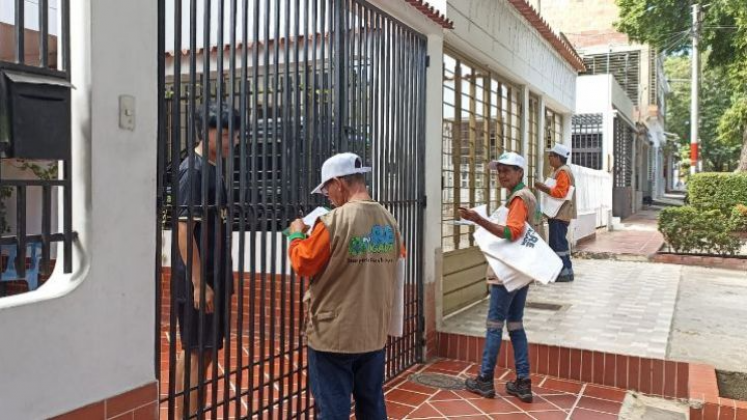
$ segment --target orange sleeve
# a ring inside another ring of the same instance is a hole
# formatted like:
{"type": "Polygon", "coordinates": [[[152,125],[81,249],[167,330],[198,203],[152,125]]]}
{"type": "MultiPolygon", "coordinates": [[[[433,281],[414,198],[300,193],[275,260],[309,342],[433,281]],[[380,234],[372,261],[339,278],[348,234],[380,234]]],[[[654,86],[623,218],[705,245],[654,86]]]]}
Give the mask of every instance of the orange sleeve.
{"type": "Polygon", "coordinates": [[[556,178],[556,186],[550,190],[550,196],[561,199],[565,197],[568,193],[570,186],[570,181],[569,177],[565,171],[560,171],[556,178]]]}
{"type": "Polygon", "coordinates": [[[528,211],[524,202],[520,197],[516,197],[510,202],[508,215],[506,223],[506,238],[512,241],[518,239],[523,232],[527,218],[528,211]],[[507,236],[510,232],[510,237],[507,236]]]}
{"type": "Polygon", "coordinates": [[[312,232],[311,236],[305,239],[295,239],[291,241],[289,248],[289,256],[292,267],[300,276],[311,277],[321,272],[328,262],[331,254],[330,245],[330,235],[323,223],[317,223],[312,232]]]}

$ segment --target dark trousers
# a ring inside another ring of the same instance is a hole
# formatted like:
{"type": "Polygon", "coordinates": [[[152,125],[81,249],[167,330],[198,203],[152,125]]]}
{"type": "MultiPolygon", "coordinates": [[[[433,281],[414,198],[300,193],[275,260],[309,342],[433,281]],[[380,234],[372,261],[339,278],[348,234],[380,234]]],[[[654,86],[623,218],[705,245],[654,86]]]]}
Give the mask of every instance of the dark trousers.
{"type": "Polygon", "coordinates": [[[569,222],[567,222],[555,219],[549,219],[549,245],[561,259],[563,263],[563,269],[560,274],[560,277],[573,277],[573,268],[570,256],[569,244],[566,237],[569,225],[569,222]]]}
{"type": "Polygon", "coordinates": [[[385,350],[359,354],[348,354],[321,352],[308,347],[308,364],[310,384],[319,420],[349,420],[351,410],[351,394],[355,402],[355,412],[357,420],[387,420],[383,388],[385,361],[385,350]]]}

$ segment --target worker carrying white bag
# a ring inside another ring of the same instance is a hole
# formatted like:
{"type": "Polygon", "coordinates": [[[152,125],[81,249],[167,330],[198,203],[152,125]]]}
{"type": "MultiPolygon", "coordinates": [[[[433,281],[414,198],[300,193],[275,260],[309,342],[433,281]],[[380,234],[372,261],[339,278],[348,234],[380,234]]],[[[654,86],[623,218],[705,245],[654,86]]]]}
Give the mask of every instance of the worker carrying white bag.
{"type": "Polygon", "coordinates": [[[507,211],[498,212],[494,220],[483,217],[477,211],[463,208],[459,209],[460,217],[474,223],[480,227],[476,233],[475,238],[488,259],[489,265],[487,281],[490,286],[490,305],[486,323],[487,331],[482,363],[477,377],[466,379],[465,384],[467,390],[487,398],[495,397],[494,378],[496,363],[502,341],[503,326],[507,328],[513,346],[516,380],[506,383],[506,392],[526,403],[533,402],[527,340],[522,321],[529,288],[528,284],[535,275],[545,278],[544,274],[531,266],[553,265],[552,260],[543,261],[545,253],[537,252],[545,244],[529,225],[534,223],[536,204],[535,196],[523,183],[525,160],[521,155],[504,152],[497,161],[490,164],[490,169],[497,171],[500,184],[510,192],[506,203],[507,211]],[[507,213],[503,222],[502,213],[507,213]],[[506,267],[496,263],[505,263],[506,267]]]}

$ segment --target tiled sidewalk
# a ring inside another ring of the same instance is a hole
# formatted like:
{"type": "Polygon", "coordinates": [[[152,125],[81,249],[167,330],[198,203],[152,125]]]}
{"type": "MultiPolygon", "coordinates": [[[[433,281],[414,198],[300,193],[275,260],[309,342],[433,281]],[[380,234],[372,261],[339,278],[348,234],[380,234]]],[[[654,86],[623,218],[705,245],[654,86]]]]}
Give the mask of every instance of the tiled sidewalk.
{"type": "MultiPolygon", "coordinates": [[[[389,419],[460,419],[464,420],[481,419],[568,420],[610,420],[617,419],[626,393],[623,389],[608,388],[543,376],[533,376],[534,403],[529,404],[523,403],[516,398],[505,394],[505,382],[514,378],[513,372],[500,368],[496,373],[496,388],[499,394],[495,399],[486,399],[465,391],[448,391],[428,387],[409,381],[410,374],[406,374],[388,385],[386,396],[389,419]]],[[[411,373],[430,372],[455,376],[463,379],[475,375],[478,369],[477,365],[459,361],[441,360],[429,365],[413,369],[411,373]]]]}
{"type": "MultiPolygon", "coordinates": [[[[660,264],[593,260],[575,260],[576,281],[572,282],[530,286],[524,322],[530,342],[660,359],[665,359],[682,267],[660,264]],[[561,306],[558,310],[543,309],[535,304],[553,304],[561,306]]],[[[487,300],[445,320],[441,331],[446,332],[481,337],[485,335],[485,321],[489,304],[487,300]]]]}
{"type": "Polygon", "coordinates": [[[594,237],[580,242],[573,251],[579,254],[593,256],[605,255],[614,256],[633,256],[646,258],[660,250],[664,243],[663,237],[657,228],[658,209],[648,209],[631,216],[610,232],[600,232],[594,237]]]}

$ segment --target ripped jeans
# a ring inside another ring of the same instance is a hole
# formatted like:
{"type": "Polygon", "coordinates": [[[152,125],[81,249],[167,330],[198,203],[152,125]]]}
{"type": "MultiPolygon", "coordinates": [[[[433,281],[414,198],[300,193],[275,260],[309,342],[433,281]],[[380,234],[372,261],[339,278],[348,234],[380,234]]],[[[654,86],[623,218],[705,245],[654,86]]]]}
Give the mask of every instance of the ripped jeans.
{"type": "Polygon", "coordinates": [[[489,378],[493,377],[502,340],[502,331],[505,323],[508,330],[513,349],[516,374],[520,378],[529,378],[530,370],[528,355],[528,342],[523,326],[523,315],[529,286],[510,292],[502,285],[490,285],[490,304],[487,322],[487,332],[480,373],[480,377],[489,378]]]}

